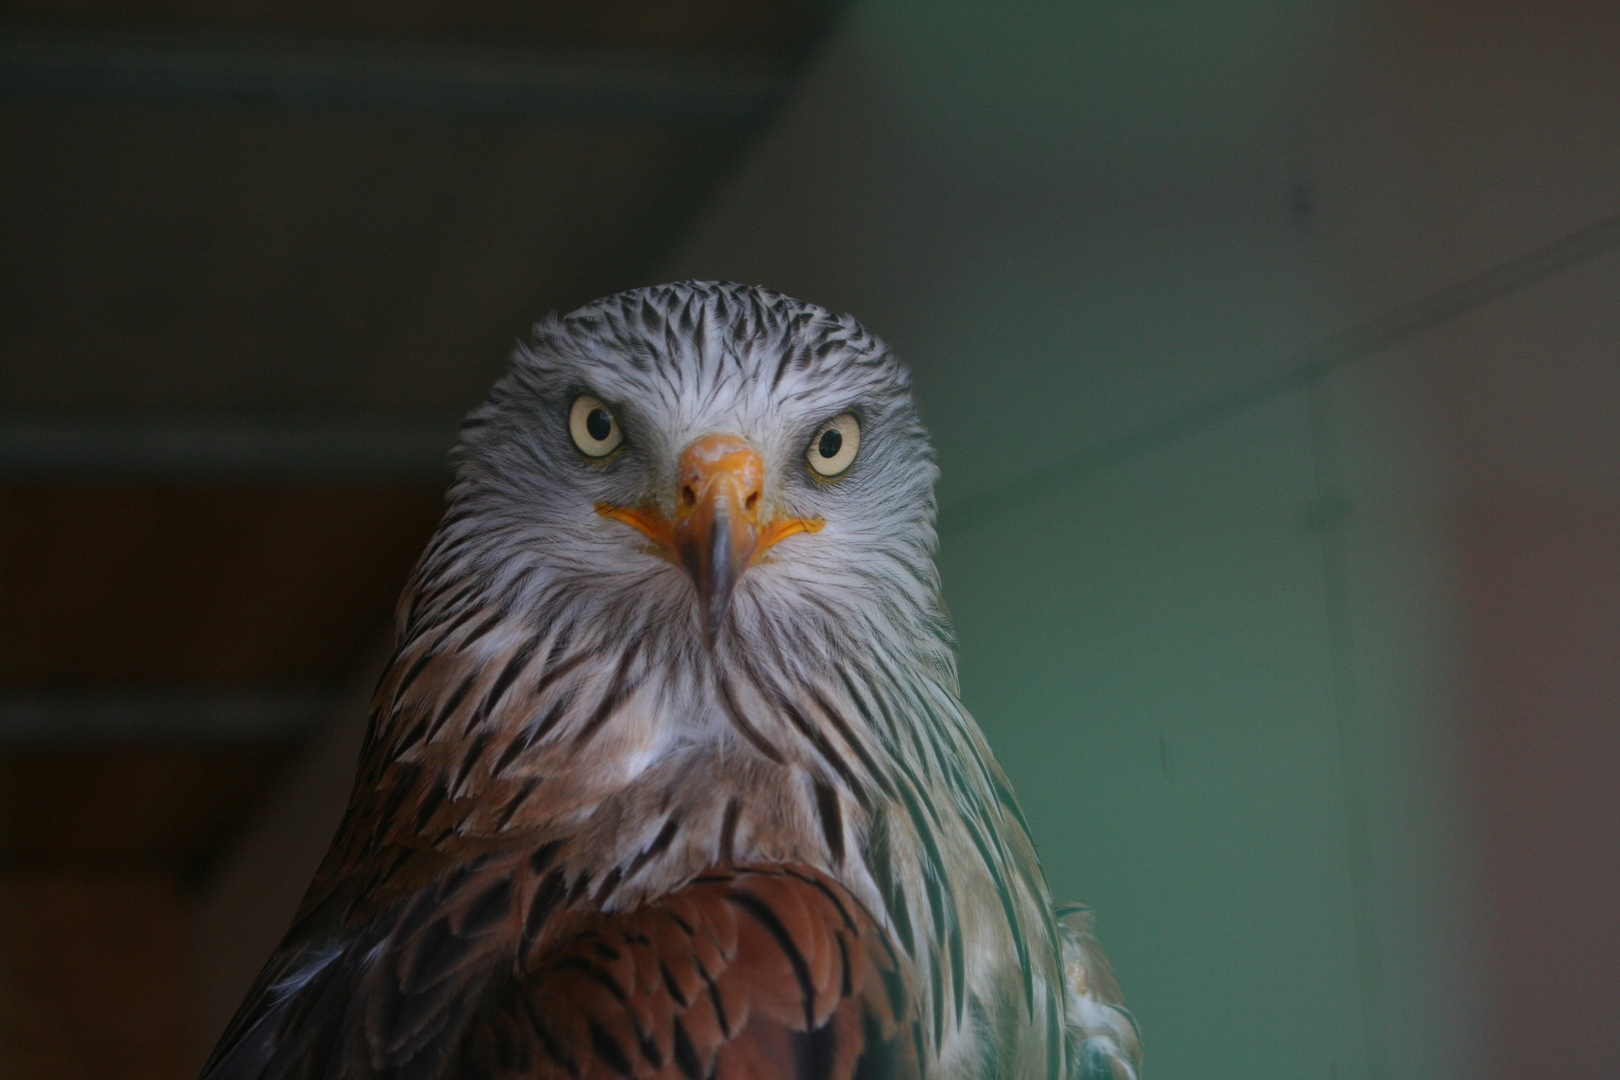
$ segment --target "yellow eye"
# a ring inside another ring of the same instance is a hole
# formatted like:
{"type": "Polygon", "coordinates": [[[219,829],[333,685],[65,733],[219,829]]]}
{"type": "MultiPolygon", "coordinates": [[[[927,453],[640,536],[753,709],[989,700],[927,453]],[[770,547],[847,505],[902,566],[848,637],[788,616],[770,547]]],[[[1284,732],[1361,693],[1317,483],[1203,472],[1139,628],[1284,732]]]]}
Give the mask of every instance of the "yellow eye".
{"type": "Polygon", "coordinates": [[[810,469],[822,478],[833,478],[841,475],[849,468],[855,457],[860,443],[860,431],[858,421],[853,414],[845,413],[823,424],[813,436],[807,449],[807,459],[810,469]]]}
{"type": "Polygon", "coordinates": [[[573,402],[569,418],[570,433],[575,445],[581,453],[590,458],[602,458],[608,456],[623,443],[624,437],[619,423],[613,413],[603,402],[591,395],[582,395],[573,402]]]}

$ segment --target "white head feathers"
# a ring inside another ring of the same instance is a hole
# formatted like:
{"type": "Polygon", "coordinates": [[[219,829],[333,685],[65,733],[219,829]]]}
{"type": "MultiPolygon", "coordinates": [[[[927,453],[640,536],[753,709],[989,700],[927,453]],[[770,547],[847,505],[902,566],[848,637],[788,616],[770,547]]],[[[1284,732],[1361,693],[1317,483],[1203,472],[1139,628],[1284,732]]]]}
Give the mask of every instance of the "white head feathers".
{"type": "Polygon", "coordinates": [[[757,450],[765,466],[763,503],[774,512],[826,521],[820,532],[789,537],[739,579],[726,626],[717,632],[719,653],[793,639],[801,656],[821,653],[836,664],[842,643],[916,641],[926,663],[954,682],[946,624],[931,559],[935,545],[932,453],[910,396],[908,373],[884,345],[852,319],[760,288],[721,283],[689,282],[621,293],[538,325],[531,343],[516,350],[511,370],[469,419],[454,453],[457,473],[446,523],[423,559],[422,578],[475,579],[542,620],[571,615],[615,633],[647,629],[685,656],[698,641],[697,595],[679,566],[648,552],[645,536],[597,512],[598,504],[674,508],[677,459],[694,440],[713,433],[740,436],[757,450]],[[856,461],[835,483],[816,477],[806,465],[806,448],[821,425],[847,411],[858,418],[862,435],[856,461]],[[569,437],[569,407],[584,393],[610,406],[624,432],[624,446],[602,461],[582,457],[569,437]]]}

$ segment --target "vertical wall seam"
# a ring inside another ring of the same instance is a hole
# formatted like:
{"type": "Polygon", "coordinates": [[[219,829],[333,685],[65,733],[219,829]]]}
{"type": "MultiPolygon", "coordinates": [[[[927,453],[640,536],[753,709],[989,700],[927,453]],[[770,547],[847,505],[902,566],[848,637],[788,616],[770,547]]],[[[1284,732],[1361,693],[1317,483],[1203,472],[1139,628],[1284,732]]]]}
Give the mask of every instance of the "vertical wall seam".
{"type": "Polygon", "coordinates": [[[1316,489],[1316,512],[1329,643],[1332,707],[1337,738],[1352,913],[1353,941],[1363,1028],[1363,1042],[1369,1080],[1387,1080],[1391,1077],[1386,1018],[1387,1004],[1380,945],[1364,745],[1350,613],[1347,526],[1351,504],[1344,494],[1338,470],[1329,389],[1321,376],[1307,386],[1310,453],[1316,489]]]}

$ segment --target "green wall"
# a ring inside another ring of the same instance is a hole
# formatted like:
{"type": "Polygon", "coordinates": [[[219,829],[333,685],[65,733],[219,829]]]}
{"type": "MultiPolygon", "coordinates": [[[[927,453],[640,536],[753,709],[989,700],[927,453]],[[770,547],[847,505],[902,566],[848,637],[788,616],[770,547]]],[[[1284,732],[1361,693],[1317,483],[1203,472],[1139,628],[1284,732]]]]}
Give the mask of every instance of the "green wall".
{"type": "Polygon", "coordinates": [[[1012,777],[1034,826],[1055,895],[1089,902],[1140,1021],[1155,1076],[1366,1076],[1366,1045],[1355,959],[1354,917],[1321,530],[1310,521],[1319,493],[1311,470],[1305,405],[1292,396],[1025,503],[948,538],[940,564],[960,637],[964,695],[1012,777]]]}
{"type": "Polygon", "coordinates": [[[1347,4],[934,4],[873,0],[855,5],[835,41],[663,275],[756,281],[859,316],[909,361],[942,464],[942,576],[959,634],[963,693],[1024,800],[1055,894],[1091,904],[1143,1036],[1152,1080],[1445,1078],[1471,1075],[1476,1026],[1468,885],[1449,731],[1447,558],[1433,496],[1435,467],[1402,358],[1394,356],[1182,426],[1174,421],[1369,313],[1341,272],[1346,249],[1363,240],[1318,210],[1331,181],[1312,131],[1342,122],[1319,102],[1354,33],[1347,4]]]}

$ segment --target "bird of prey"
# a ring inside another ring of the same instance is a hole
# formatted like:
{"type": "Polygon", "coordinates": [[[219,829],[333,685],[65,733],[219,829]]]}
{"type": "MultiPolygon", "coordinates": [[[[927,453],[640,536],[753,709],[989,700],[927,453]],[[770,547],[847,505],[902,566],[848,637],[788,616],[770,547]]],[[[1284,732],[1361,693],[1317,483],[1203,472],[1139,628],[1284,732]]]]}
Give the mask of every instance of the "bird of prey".
{"type": "Polygon", "coordinates": [[[396,652],[378,687],[348,812],[292,926],[205,1066],[206,1080],[449,1080],[1023,1078],[1136,1077],[1137,1039],[1082,911],[1055,911],[1015,795],[958,695],[952,637],[933,562],[936,466],[901,363],[856,321],[757,287],[693,281],[620,294],[543,322],[458,437],[446,511],[398,605],[396,652]]]}

